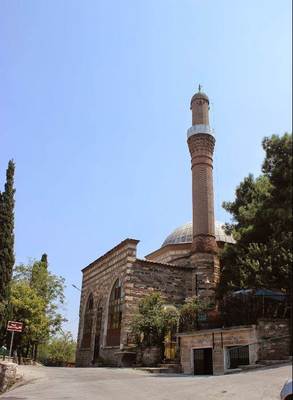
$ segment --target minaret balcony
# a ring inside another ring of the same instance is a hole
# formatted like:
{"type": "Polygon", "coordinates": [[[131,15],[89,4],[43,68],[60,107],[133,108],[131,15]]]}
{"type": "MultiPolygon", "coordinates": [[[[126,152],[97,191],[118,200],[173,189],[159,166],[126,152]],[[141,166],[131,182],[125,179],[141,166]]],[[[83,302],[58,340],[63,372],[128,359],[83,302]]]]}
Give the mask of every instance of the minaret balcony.
{"type": "Polygon", "coordinates": [[[190,127],[187,131],[187,138],[188,138],[196,134],[208,134],[213,135],[214,132],[212,128],[208,125],[201,124],[197,124],[190,127]]]}

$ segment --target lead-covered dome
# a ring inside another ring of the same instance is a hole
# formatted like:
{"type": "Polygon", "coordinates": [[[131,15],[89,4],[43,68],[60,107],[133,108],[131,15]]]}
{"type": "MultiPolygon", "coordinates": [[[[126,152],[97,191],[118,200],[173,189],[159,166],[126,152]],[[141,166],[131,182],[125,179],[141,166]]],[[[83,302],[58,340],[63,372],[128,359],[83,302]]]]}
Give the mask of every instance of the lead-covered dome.
{"type": "MultiPolygon", "coordinates": [[[[175,229],[171,234],[167,236],[161,247],[163,247],[167,245],[172,244],[191,243],[193,235],[192,228],[192,222],[189,222],[175,229]]],[[[226,234],[223,228],[224,224],[216,220],[215,225],[215,233],[216,241],[219,242],[231,243],[235,243],[235,241],[231,235],[226,234]]]]}

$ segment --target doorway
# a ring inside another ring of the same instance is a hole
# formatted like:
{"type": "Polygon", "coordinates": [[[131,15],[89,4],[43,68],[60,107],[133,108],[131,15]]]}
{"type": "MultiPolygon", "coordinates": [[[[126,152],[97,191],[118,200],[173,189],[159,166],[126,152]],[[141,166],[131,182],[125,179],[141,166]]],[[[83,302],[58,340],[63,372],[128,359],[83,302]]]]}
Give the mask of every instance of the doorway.
{"type": "Polygon", "coordinates": [[[94,364],[98,362],[100,349],[100,336],[95,335],[97,336],[95,336],[94,353],[93,362],[94,364]]]}
{"type": "Polygon", "coordinates": [[[193,350],[194,362],[194,375],[212,375],[213,373],[213,355],[212,348],[203,348],[201,349],[195,349],[193,350]]]}
{"type": "Polygon", "coordinates": [[[94,345],[94,349],[93,364],[97,363],[99,359],[100,354],[100,340],[102,321],[102,307],[98,307],[97,311],[96,326],[95,341],[94,345]]]}

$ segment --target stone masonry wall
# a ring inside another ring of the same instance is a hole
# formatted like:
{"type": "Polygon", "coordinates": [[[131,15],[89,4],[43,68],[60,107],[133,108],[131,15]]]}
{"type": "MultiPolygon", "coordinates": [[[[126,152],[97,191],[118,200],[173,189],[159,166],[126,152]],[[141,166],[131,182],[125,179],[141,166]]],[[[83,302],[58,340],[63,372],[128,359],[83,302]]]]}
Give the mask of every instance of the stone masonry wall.
{"type": "Polygon", "coordinates": [[[137,309],[138,304],[141,299],[148,294],[155,292],[160,292],[165,299],[166,303],[178,304],[183,303],[185,298],[191,290],[192,279],[191,278],[192,271],[188,268],[178,267],[171,265],[158,263],[137,259],[127,271],[127,276],[125,280],[125,313],[123,319],[125,324],[124,335],[124,344],[126,341],[127,333],[129,338],[130,330],[129,325],[133,316],[137,309]]]}
{"type": "MultiPolygon", "coordinates": [[[[78,335],[78,341],[76,359],[77,366],[86,366],[90,365],[93,358],[95,337],[96,333],[100,335],[100,356],[106,360],[108,364],[115,364],[115,352],[118,346],[112,347],[107,346],[106,342],[108,307],[109,296],[114,283],[119,277],[124,288],[125,275],[127,270],[132,264],[136,258],[136,248],[138,241],[130,239],[126,239],[103,256],[96,260],[83,270],[83,275],[80,308],[80,319],[78,335]],[[92,293],[94,300],[94,314],[92,330],[91,347],[86,349],[81,348],[81,344],[83,331],[84,315],[85,308],[88,297],[92,293]],[[100,332],[96,332],[96,322],[97,310],[102,307],[102,322],[100,332]]],[[[123,336],[124,322],[122,319],[121,335],[123,336]]]]}
{"type": "Polygon", "coordinates": [[[157,291],[161,293],[168,303],[182,303],[186,297],[195,293],[192,287],[193,281],[191,268],[136,259],[136,248],[138,241],[128,239],[108,252],[83,270],[83,276],[80,309],[80,319],[76,360],[77,366],[88,366],[93,361],[95,336],[99,332],[101,338],[99,355],[107,365],[116,365],[118,353],[126,350],[134,345],[131,333],[130,324],[133,316],[137,309],[139,300],[148,294],[157,291]],[[107,346],[106,340],[107,328],[108,304],[109,296],[114,283],[117,278],[121,279],[124,295],[124,303],[122,311],[120,346],[107,346]],[[94,299],[94,315],[90,348],[82,348],[81,345],[83,332],[84,314],[88,298],[91,293],[94,299]],[[97,310],[102,307],[102,323],[101,331],[96,333],[96,320],[97,310]]]}
{"type": "Polygon", "coordinates": [[[189,264],[190,253],[191,247],[191,243],[185,243],[183,244],[167,245],[150,254],[146,256],[146,259],[155,262],[160,263],[164,263],[173,264],[179,266],[184,266],[189,264]]]}
{"type": "Polygon", "coordinates": [[[220,265],[218,256],[213,254],[201,253],[194,253],[191,257],[191,263],[194,267],[194,268],[199,280],[205,282],[199,286],[198,294],[202,297],[208,298],[214,302],[215,300],[215,290],[219,281],[220,271],[220,265]],[[208,278],[209,283],[205,283],[208,278]]]}
{"type": "Polygon", "coordinates": [[[267,320],[263,319],[258,321],[257,329],[259,344],[259,360],[280,360],[287,359],[290,354],[290,339],[289,324],[289,320],[283,319],[267,320]]]}

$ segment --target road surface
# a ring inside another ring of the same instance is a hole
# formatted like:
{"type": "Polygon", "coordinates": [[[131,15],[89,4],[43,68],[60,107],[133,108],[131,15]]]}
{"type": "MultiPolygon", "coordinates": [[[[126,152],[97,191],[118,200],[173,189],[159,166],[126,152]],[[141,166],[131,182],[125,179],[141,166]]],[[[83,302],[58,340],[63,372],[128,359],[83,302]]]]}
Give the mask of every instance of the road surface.
{"type": "Polygon", "coordinates": [[[283,383],[291,376],[291,366],[285,365],[277,367],[251,371],[232,375],[200,377],[180,375],[155,375],[130,369],[92,368],[52,368],[27,366],[23,367],[26,383],[0,396],[0,400],[57,400],[61,399],[98,400],[204,400],[277,400],[283,383]]]}

